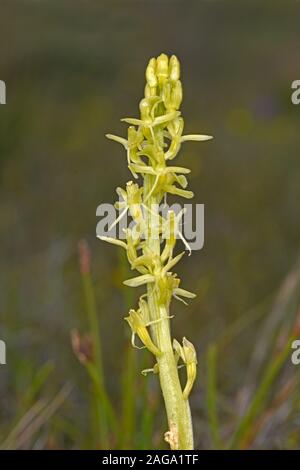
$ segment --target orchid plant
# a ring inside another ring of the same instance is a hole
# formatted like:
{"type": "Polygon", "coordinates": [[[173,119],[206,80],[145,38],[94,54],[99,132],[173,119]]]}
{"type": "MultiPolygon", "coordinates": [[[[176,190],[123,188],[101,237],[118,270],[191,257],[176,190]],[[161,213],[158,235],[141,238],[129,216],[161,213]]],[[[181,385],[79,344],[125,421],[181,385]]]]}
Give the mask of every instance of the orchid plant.
{"type": "Polygon", "coordinates": [[[131,328],[132,336],[132,345],[136,348],[136,336],[155,358],[153,368],[143,371],[158,374],[167,414],[168,429],[164,437],[172,449],[188,450],[194,448],[191,413],[188,400],[196,377],[197,358],[193,344],[184,337],[181,343],[171,339],[170,321],[172,317],[170,310],[171,299],[183,300],[195,298],[194,294],[180,287],[180,279],[174,271],[174,267],[184,255],[184,251],[176,255],[174,252],[177,239],[181,239],[190,255],[189,246],[180,229],[180,221],[183,216],[183,210],[177,215],[174,210],[169,210],[165,218],[160,214],[159,207],[169,194],[189,199],[193,197],[193,193],[187,189],[186,175],[190,173],[190,169],[169,164],[177,155],[183,143],[187,141],[204,141],[212,138],[207,135],[183,135],[184,121],[179,110],[182,100],[182,85],[180,79],[180,64],[176,56],[161,55],[150,60],[146,69],[145,97],[139,102],[140,117],[121,119],[129,125],[127,138],[107,134],[108,138],[121,144],[126,150],[128,167],[135,180],[143,180],[140,187],[137,182],[129,181],[124,188],[116,188],[120,200],[114,205],[120,214],[112,225],[116,225],[127,213],[132,219],[134,227],[125,229],[125,240],[100,235],[101,239],[121,247],[125,250],[132,269],[138,271],[138,276],[124,281],[125,285],[131,287],[145,286],[146,292],[140,297],[137,309],[131,309],[125,319],[131,328]],[[178,367],[186,367],[186,382],[183,388],[179,382],[178,367]]]}

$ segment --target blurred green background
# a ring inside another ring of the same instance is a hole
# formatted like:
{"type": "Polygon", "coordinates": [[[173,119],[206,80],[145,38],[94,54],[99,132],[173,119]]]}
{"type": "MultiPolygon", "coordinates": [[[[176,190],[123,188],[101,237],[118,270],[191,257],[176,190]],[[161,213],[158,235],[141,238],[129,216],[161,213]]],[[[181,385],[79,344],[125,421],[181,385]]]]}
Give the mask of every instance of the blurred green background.
{"type": "MultiPolygon", "coordinates": [[[[179,271],[185,287],[198,295],[188,308],[174,303],[173,336],[187,336],[196,345],[199,357],[199,376],[190,401],[194,417],[196,448],[227,446],[257,391],[293,330],[299,311],[300,285],[300,227],[299,220],[300,178],[299,138],[300,108],[291,103],[291,82],[299,77],[299,3],[295,1],[262,2],[214,1],[158,1],[0,0],[0,79],[7,83],[7,105],[0,105],[0,229],[1,233],[0,300],[0,337],[7,343],[7,365],[0,367],[0,436],[3,448],[85,448],[106,446],[96,439],[90,379],[72,352],[70,330],[88,331],[87,310],[78,261],[78,240],[86,239],[91,249],[91,273],[99,321],[107,393],[117,413],[121,441],[109,430],[106,445],[133,448],[164,448],[161,436],[166,426],[156,377],[142,378],[140,369],[152,366],[149,355],[138,352],[129,353],[129,332],[123,318],[137,297],[121,284],[128,274],[126,264],[117,249],[95,239],[97,205],[116,200],[115,188],[130,179],[123,150],[103,137],[108,132],[125,136],[126,128],[119,118],[138,115],[138,103],[143,95],[145,67],[150,57],[163,53],[176,54],[181,61],[184,92],[183,112],[187,133],[213,134],[215,140],[201,144],[185,144],[177,163],[192,169],[190,185],[197,197],[193,201],[205,204],[205,247],[182,262],[179,271]]],[[[232,444],[237,448],[299,448],[300,396],[297,392],[299,369],[287,359],[272,379],[253,414],[244,437],[232,444]]]]}

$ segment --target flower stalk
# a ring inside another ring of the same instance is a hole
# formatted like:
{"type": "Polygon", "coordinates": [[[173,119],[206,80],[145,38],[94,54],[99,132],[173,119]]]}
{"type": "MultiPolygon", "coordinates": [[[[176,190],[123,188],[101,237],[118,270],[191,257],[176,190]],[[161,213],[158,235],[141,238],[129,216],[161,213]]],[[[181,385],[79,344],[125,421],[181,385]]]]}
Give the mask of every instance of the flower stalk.
{"type": "Polygon", "coordinates": [[[169,430],[165,433],[165,439],[173,450],[188,450],[194,448],[192,422],[188,399],[196,377],[196,367],[197,363],[195,347],[184,337],[182,345],[177,341],[172,342],[170,324],[170,305],[172,297],[186,303],[183,298],[189,299],[194,298],[194,294],[179,287],[181,281],[173,269],[185,253],[175,255],[174,251],[177,238],[182,239],[186,249],[191,251],[180,230],[180,221],[184,212],[177,214],[170,210],[165,218],[160,213],[160,204],[165,201],[168,194],[176,195],[189,199],[193,197],[193,193],[187,189],[186,175],[190,170],[180,166],[168,165],[168,161],[176,157],[183,143],[187,141],[204,141],[212,138],[206,135],[183,135],[184,121],[179,110],[182,99],[182,87],[180,79],[180,63],[174,55],[169,59],[164,53],[157,58],[152,58],[147,66],[145,96],[140,103],[140,117],[121,119],[130,125],[127,139],[109,134],[108,138],[121,144],[126,149],[128,166],[134,179],[142,178],[143,183],[141,187],[131,181],[127,182],[126,189],[116,188],[120,199],[115,206],[119,211],[119,216],[111,227],[115,225],[128,213],[134,222],[134,227],[126,230],[126,242],[108,237],[99,237],[103,240],[117,245],[125,249],[131,268],[138,271],[139,275],[123,282],[126,286],[134,287],[145,286],[146,291],[140,298],[137,310],[131,309],[126,319],[132,331],[132,345],[136,347],[136,336],[155,358],[155,362],[152,371],[158,374],[166,409],[169,430]],[[182,388],[177,369],[182,366],[186,368],[186,384],[182,388]],[[179,359],[183,364],[178,366],[179,359]]]}

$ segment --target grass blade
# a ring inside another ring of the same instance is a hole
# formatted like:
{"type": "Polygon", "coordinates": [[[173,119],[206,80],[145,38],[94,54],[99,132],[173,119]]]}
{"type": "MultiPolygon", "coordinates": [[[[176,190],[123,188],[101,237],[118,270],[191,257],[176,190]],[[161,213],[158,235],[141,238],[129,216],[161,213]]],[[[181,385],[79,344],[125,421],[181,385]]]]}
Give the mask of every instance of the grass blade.
{"type": "Polygon", "coordinates": [[[217,348],[215,344],[211,344],[208,349],[207,356],[207,405],[208,419],[210,430],[213,447],[216,449],[221,449],[221,442],[219,432],[219,425],[217,407],[217,375],[216,371],[217,367],[217,348]]]}

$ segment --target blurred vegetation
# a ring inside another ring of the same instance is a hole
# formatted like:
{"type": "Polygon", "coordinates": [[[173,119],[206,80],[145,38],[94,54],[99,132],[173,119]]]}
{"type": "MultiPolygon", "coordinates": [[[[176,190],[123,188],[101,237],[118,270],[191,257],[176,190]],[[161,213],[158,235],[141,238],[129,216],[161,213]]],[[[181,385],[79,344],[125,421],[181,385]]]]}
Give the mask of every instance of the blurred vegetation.
{"type": "Polygon", "coordinates": [[[298,75],[299,5],[296,1],[276,2],[166,1],[1,0],[0,31],[0,78],[7,84],[7,105],[0,107],[0,231],[1,235],[0,300],[0,338],[7,342],[7,365],[0,367],[0,447],[5,448],[157,448],[163,445],[161,436],[166,427],[156,377],[143,377],[139,371],[150,366],[150,357],[129,348],[129,334],[122,319],[136,299],[122,284],[128,267],[117,250],[95,240],[96,208],[100,203],[114,200],[114,188],[129,179],[123,152],[105,140],[104,133],[125,134],[119,118],[137,114],[144,81],[143,73],[148,59],[162,52],[177,54],[181,61],[185,93],[183,109],[187,131],[214,134],[214,142],[185,148],[177,160],[192,169],[191,184],[197,202],[205,204],[205,247],[183,263],[180,274],[188,289],[199,294],[189,307],[174,305],[174,336],[180,337],[182,330],[197,346],[199,361],[198,381],[191,400],[197,448],[300,448],[299,423],[300,418],[299,369],[289,361],[290,342],[299,331],[300,267],[300,226],[299,222],[300,176],[299,139],[300,108],[290,102],[290,84],[298,75]],[[69,333],[74,329],[98,345],[94,368],[82,367],[73,352],[69,333]],[[92,252],[88,277],[79,272],[77,246],[80,239],[86,239],[92,252]]]}

